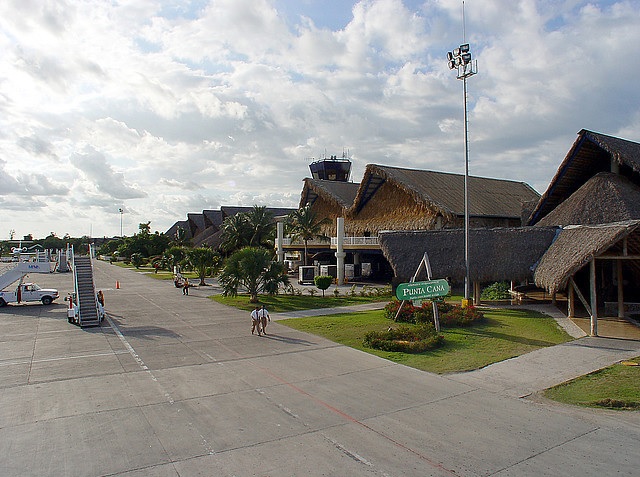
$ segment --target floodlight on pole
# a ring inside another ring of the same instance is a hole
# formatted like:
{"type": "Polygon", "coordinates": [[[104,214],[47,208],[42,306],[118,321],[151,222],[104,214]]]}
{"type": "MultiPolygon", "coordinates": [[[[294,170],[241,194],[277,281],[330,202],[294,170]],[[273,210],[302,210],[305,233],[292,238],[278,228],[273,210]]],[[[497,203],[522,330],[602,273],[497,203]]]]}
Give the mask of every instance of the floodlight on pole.
{"type": "Polygon", "coordinates": [[[123,235],[123,215],[124,211],[123,208],[119,208],[118,210],[120,214],[120,236],[122,239],[123,235]]]}
{"type": "Polygon", "coordinates": [[[464,43],[452,51],[447,53],[448,68],[457,70],[457,78],[463,81],[464,128],[465,164],[464,189],[464,237],[465,259],[465,284],[464,295],[465,303],[469,305],[470,287],[469,226],[469,199],[468,195],[469,167],[468,130],[467,101],[467,87],[466,82],[467,78],[477,73],[477,62],[474,64],[468,43],[464,43]]]}

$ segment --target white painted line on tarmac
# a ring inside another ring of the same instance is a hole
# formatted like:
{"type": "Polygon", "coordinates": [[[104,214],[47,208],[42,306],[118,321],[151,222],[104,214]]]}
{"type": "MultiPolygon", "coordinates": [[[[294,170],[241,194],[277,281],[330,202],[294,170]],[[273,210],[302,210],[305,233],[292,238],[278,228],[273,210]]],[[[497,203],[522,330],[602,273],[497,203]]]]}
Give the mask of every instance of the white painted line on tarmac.
{"type": "Polygon", "coordinates": [[[122,354],[126,354],[126,351],[116,351],[118,352],[100,353],[91,354],[72,356],[68,356],[52,358],[28,360],[16,361],[4,362],[0,363],[0,367],[5,366],[22,364],[35,363],[40,363],[60,361],[78,359],[82,359],[95,357],[110,356],[122,354]]]}
{"type": "MultiPolygon", "coordinates": [[[[165,390],[161,383],[157,379],[137,353],[117,326],[110,318],[108,314],[104,314],[106,319],[115,333],[124,345],[128,351],[143,371],[147,373],[153,381],[157,383],[170,405],[175,404],[175,401],[169,392],[165,390]]],[[[215,451],[202,434],[198,433],[205,451],[210,455],[215,454],[215,451]]],[[[179,407],[176,412],[180,412],[179,407]]],[[[190,421],[189,426],[193,425],[190,421]]]]}

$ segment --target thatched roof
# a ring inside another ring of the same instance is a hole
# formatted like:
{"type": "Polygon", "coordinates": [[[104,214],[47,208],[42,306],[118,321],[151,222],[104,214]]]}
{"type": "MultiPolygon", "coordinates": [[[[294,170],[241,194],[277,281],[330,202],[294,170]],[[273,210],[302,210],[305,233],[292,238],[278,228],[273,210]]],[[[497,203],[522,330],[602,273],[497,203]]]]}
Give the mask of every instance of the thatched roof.
{"type": "Polygon", "coordinates": [[[205,221],[205,225],[207,228],[212,226],[218,228],[219,228],[222,223],[224,218],[222,210],[203,210],[204,219],[205,221]]]}
{"type": "MultiPolygon", "coordinates": [[[[408,169],[370,164],[366,168],[364,176],[351,210],[352,215],[357,215],[366,205],[384,182],[390,182],[409,195],[417,202],[430,209],[438,209],[443,216],[464,216],[464,175],[422,170],[408,169]]],[[[476,217],[498,217],[520,219],[524,202],[539,199],[539,194],[526,183],[506,180],[476,177],[469,177],[469,215],[476,217]]]]}
{"type": "Polygon", "coordinates": [[[210,227],[193,239],[193,243],[194,247],[198,247],[207,246],[213,249],[217,249],[222,243],[222,230],[212,227],[210,227]]]}
{"type": "Polygon", "coordinates": [[[185,231],[186,238],[191,239],[192,237],[187,219],[182,221],[178,221],[167,230],[164,234],[173,239],[177,232],[178,228],[184,229],[185,231]]]}
{"type": "MultiPolygon", "coordinates": [[[[246,213],[251,211],[254,207],[238,206],[231,207],[229,206],[222,206],[221,209],[224,218],[228,217],[233,216],[239,213],[246,213]]],[[[272,207],[266,207],[266,211],[271,214],[274,218],[287,215],[296,210],[297,209],[292,208],[272,207]]]]}
{"type": "MultiPolygon", "coordinates": [[[[196,238],[200,233],[209,236],[219,229],[225,218],[241,213],[249,212],[254,208],[241,206],[235,207],[223,206],[218,210],[203,210],[202,213],[187,213],[187,221],[178,221],[169,229],[164,233],[173,237],[178,227],[184,228],[189,239],[194,238],[199,243],[204,237],[196,238]]],[[[296,210],[295,208],[267,207],[266,211],[271,214],[274,218],[285,216],[296,210]]]]}
{"type": "Polygon", "coordinates": [[[592,177],[599,172],[610,172],[612,161],[620,166],[620,174],[630,176],[634,172],[640,172],[640,144],[626,140],[589,131],[583,129],[578,133],[578,137],[562,163],[559,167],[547,190],[540,199],[529,220],[530,225],[535,224],[566,200],[592,177]]]}
{"type": "Polygon", "coordinates": [[[603,172],[595,175],[567,199],[535,225],[548,226],[555,225],[557,226],[599,224],[624,221],[636,219],[640,219],[640,187],[627,178],[618,174],[603,172]]]}
{"type": "Polygon", "coordinates": [[[359,184],[351,182],[347,182],[333,181],[317,179],[305,178],[303,190],[301,194],[300,207],[303,207],[308,204],[312,205],[319,197],[341,209],[347,209],[352,206],[358,190],[359,184]]]}
{"type": "MultiPolygon", "coordinates": [[[[469,230],[470,279],[482,282],[508,280],[521,280],[532,277],[534,267],[552,242],[558,229],[554,227],[515,227],[511,228],[475,229],[469,230]]],[[[450,277],[455,280],[463,280],[465,275],[464,246],[464,229],[451,229],[449,230],[389,232],[382,232],[378,235],[381,248],[385,256],[393,268],[396,276],[402,279],[411,279],[425,252],[428,253],[434,278],[450,277]]],[[[417,277],[423,279],[424,275],[417,277]]]]}
{"type": "MultiPolygon", "coordinates": [[[[536,285],[547,289],[550,293],[554,293],[565,288],[570,277],[590,262],[594,258],[606,251],[623,238],[629,235],[639,227],[640,220],[597,225],[571,226],[563,228],[558,237],[544,255],[535,271],[534,277],[536,285]]],[[[640,250],[629,251],[634,254],[639,253],[640,250]]]]}
{"type": "Polygon", "coordinates": [[[206,228],[205,225],[204,215],[201,213],[188,213],[187,216],[188,229],[191,237],[195,237],[197,234],[202,232],[206,228]]]}

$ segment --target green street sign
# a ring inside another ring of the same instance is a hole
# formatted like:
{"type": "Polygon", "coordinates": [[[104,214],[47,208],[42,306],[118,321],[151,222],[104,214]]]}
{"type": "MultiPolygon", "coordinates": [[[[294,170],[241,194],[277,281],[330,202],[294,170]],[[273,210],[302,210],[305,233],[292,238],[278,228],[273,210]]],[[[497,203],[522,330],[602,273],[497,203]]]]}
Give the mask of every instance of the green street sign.
{"type": "Polygon", "coordinates": [[[399,284],[396,289],[396,297],[400,300],[421,300],[444,296],[449,294],[450,288],[446,279],[439,279],[437,280],[432,280],[419,282],[403,283],[399,284]]]}

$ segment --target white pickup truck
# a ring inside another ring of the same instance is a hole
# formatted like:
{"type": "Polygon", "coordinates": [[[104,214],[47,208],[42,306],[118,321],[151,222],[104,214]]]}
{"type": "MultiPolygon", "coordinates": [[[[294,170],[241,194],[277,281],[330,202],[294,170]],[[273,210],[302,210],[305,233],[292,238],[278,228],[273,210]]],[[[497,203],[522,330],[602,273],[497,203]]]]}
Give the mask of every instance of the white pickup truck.
{"type": "Polygon", "coordinates": [[[0,307],[7,305],[9,303],[29,302],[40,301],[45,305],[49,305],[60,296],[57,289],[44,289],[34,283],[22,283],[14,290],[4,290],[0,291],[0,307]]]}

